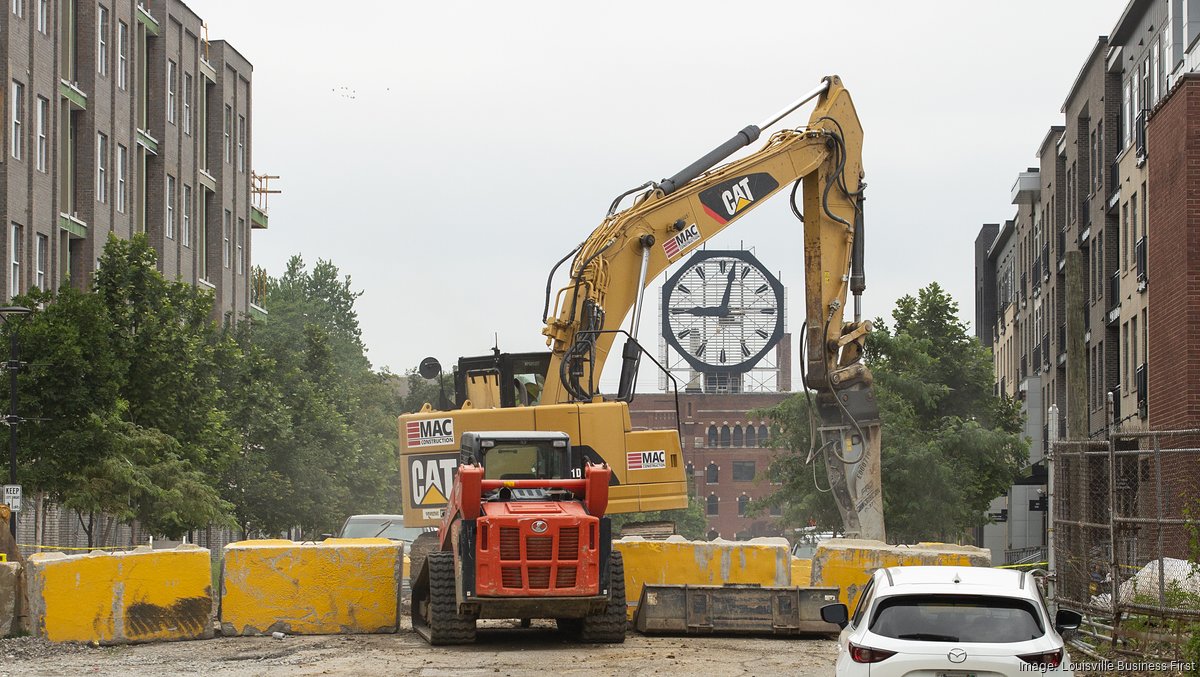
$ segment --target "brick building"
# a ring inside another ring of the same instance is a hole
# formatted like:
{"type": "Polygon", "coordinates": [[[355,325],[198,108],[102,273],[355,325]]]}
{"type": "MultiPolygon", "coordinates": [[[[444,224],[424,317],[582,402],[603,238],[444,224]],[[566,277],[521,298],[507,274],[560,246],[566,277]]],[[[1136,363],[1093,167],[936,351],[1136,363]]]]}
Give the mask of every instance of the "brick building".
{"type": "Polygon", "coordinates": [[[1166,0],[1131,0],[1110,35],[1097,38],[1062,106],[1063,124],[1051,127],[1036,150],[1039,166],[1020,173],[1012,191],[1016,214],[1005,226],[983,225],[976,246],[977,298],[995,302],[977,309],[976,335],[994,350],[997,393],[1020,399],[1027,417],[1026,435],[1032,440],[1028,478],[993,503],[991,513],[1008,519],[984,528],[984,541],[1000,559],[1012,559],[1045,543],[1045,534],[1029,528],[1045,515],[1035,516],[1029,487],[1044,495],[1044,471],[1039,474],[1052,422],[1047,418],[1051,406],[1057,407],[1060,436],[1075,439],[1103,436],[1110,421],[1122,431],[1200,427],[1200,363],[1200,282],[1193,272],[1200,263],[1200,238],[1196,234],[1200,177],[1193,167],[1200,156],[1196,71],[1200,49],[1187,50],[1200,32],[1200,5],[1166,0]],[[980,242],[991,236],[993,242],[984,252],[980,242]],[[1009,273],[1003,261],[1015,261],[1015,271],[1009,273]]]}
{"type": "MultiPolygon", "coordinates": [[[[708,517],[708,539],[744,540],[752,537],[782,535],[782,529],[773,518],[780,514],[771,510],[757,515],[755,502],[779,488],[766,480],[766,472],[776,451],[762,446],[769,433],[769,421],[753,412],[770,407],[789,397],[790,393],[748,393],[710,394],[681,392],[679,396],[679,420],[685,467],[693,481],[694,493],[689,500],[701,502],[708,517]]],[[[676,401],[673,394],[638,394],[629,408],[633,429],[670,429],[676,425],[676,401]]]]}
{"type": "Polygon", "coordinates": [[[159,268],[168,277],[213,290],[215,297],[214,317],[250,313],[251,230],[267,227],[266,211],[252,204],[251,64],[228,43],[208,40],[204,22],[180,0],[12,0],[0,33],[0,81],[4,81],[4,151],[0,164],[0,213],[6,232],[0,251],[9,268],[0,279],[0,292],[7,298],[35,287],[54,290],[64,283],[87,289],[107,237],[145,233],[159,255],[159,268]]]}

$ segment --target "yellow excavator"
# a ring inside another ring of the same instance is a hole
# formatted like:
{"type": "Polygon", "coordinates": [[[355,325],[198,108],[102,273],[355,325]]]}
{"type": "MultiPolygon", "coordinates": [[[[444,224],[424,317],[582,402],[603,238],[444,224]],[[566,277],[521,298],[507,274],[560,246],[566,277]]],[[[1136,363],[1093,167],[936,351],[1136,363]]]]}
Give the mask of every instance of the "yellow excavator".
{"type": "Polygon", "coordinates": [[[850,96],[838,76],[828,76],[819,86],[759,125],[751,125],[671,177],[634,188],[615,198],[603,223],[549,272],[543,318],[549,352],[501,354],[461,358],[455,372],[457,409],[428,406],[399,418],[400,455],[406,526],[429,526],[439,522],[453,484],[462,433],[486,431],[559,431],[567,433],[583,464],[604,462],[611,470],[608,513],[626,513],[687,507],[687,485],[678,430],[632,430],[629,412],[641,356],[648,355],[637,340],[645,289],[655,277],[768,198],[789,188],[793,213],[803,222],[806,311],[801,364],[806,391],[816,391],[808,462],[824,462],[847,535],[880,540],[885,537],[880,478],[880,423],[871,375],[861,358],[870,323],[861,320],[861,294],[864,290],[862,130],[850,96]],[[793,111],[816,99],[807,126],[774,131],[761,149],[735,161],[718,166],[793,111]],[[618,337],[624,337],[618,392],[606,398],[597,388],[601,373],[618,337]],[[570,259],[566,282],[554,297],[550,295],[556,271],[570,259]],[[842,320],[848,292],[854,295],[854,321],[842,320]]]}

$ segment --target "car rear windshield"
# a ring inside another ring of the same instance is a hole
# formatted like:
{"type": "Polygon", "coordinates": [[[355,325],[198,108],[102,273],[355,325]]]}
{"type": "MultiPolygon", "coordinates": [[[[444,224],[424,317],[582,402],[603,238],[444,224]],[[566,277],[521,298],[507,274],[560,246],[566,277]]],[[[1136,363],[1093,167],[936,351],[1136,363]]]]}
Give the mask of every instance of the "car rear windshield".
{"type": "Polygon", "coordinates": [[[425,529],[418,527],[405,527],[401,520],[383,520],[377,519],[365,520],[351,519],[345,526],[341,538],[362,538],[379,537],[410,542],[415,540],[425,529]]]}
{"type": "Polygon", "coordinates": [[[1025,600],[998,596],[966,595],[899,595],[882,599],[873,615],[869,628],[875,634],[893,638],[925,641],[1007,643],[1019,642],[1042,637],[1044,633],[1041,617],[1032,603],[1025,600]]]}

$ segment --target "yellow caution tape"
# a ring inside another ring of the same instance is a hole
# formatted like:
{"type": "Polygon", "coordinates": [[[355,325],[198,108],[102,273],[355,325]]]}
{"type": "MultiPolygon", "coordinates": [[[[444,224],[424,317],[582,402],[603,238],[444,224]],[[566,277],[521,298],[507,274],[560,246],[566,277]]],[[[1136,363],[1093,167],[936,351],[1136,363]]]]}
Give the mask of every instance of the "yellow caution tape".
{"type": "Polygon", "coordinates": [[[5,553],[0,553],[0,562],[7,562],[7,554],[5,553]]]}
{"type": "Polygon", "coordinates": [[[1041,567],[1048,566],[1048,562],[1038,562],[1034,563],[1021,564],[1007,565],[1001,565],[993,568],[1008,569],[1028,567],[1041,567]]]}
{"type": "Polygon", "coordinates": [[[81,550],[88,552],[95,550],[133,550],[138,545],[98,545],[90,547],[68,547],[64,545],[36,545],[29,543],[18,543],[16,547],[39,547],[44,550],[81,550]]]}

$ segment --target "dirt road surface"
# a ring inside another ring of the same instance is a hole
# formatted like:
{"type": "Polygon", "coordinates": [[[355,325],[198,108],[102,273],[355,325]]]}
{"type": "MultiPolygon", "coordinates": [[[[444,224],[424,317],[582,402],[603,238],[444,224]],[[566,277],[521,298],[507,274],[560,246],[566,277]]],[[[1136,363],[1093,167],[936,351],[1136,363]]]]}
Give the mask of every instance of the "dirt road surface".
{"type": "Polygon", "coordinates": [[[522,629],[513,622],[489,622],[480,631],[477,645],[462,647],[431,647],[409,630],[393,635],[322,636],[219,638],[213,640],[96,648],[73,645],[54,645],[30,638],[0,640],[0,675],[135,675],[139,677],[185,674],[214,674],[239,676],[364,675],[414,675],[422,677],[474,677],[542,675],[646,675],[788,675],[792,677],[830,676],[837,647],[827,638],[771,639],[728,637],[646,637],[631,632],[623,645],[576,644],[559,636],[551,624],[522,629]]]}

